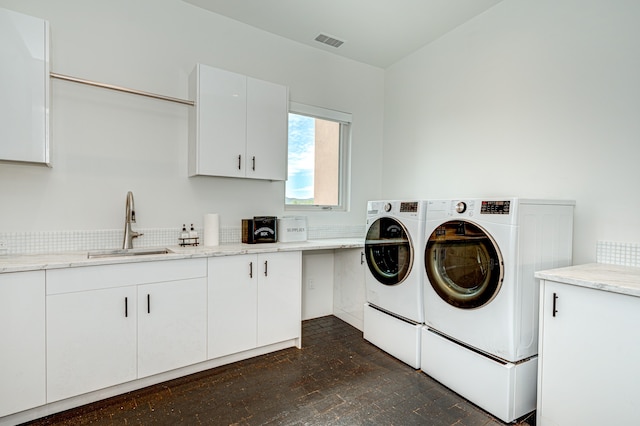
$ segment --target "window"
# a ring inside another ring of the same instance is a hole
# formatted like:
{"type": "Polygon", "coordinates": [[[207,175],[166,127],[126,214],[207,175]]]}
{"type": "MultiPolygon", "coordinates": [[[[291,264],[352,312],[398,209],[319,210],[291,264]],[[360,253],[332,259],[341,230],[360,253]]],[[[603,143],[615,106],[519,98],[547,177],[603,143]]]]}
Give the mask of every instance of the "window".
{"type": "Polygon", "coordinates": [[[348,174],[351,114],[291,102],[290,106],[288,134],[288,178],[285,189],[285,209],[290,210],[348,210],[348,174]]]}

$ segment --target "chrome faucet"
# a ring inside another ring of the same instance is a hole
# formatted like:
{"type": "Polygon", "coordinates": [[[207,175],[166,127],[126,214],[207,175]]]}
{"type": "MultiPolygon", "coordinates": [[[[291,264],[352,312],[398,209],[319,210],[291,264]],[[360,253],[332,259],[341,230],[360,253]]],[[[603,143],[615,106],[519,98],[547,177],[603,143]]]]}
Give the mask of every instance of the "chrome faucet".
{"type": "Polygon", "coordinates": [[[127,194],[125,210],[126,210],[124,235],[123,244],[123,249],[133,249],[133,239],[143,235],[144,234],[136,232],[131,229],[131,223],[136,223],[135,214],[135,210],[134,203],[133,194],[130,190],[127,194]]]}

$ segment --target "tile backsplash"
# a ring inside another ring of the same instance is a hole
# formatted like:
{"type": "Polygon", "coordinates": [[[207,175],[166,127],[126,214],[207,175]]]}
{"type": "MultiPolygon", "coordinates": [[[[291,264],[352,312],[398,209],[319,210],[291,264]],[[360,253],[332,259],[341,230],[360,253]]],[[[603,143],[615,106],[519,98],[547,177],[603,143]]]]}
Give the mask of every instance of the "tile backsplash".
{"type": "MultiPolygon", "coordinates": [[[[87,230],[65,231],[19,232],[0,233],[0,241],[4,243],[0,248],[0,255],[45,254],[74,251],[113,249],[120,248],[123,242],[123,229],[115,230],[87,230]]],[[[140,247],[177,246],[181,228],[136,228],[135,231],[145,234],[134,240],[134,247],[140,247]]],[[[308,234],[308,239],[349,238],[363,238],[365,231],[365,226],[353,225],[351,226],[329,226],[309,227],[308,234]]],[[[219,240],[220,244],[241,243],[241,227],[221,227],[219,240]]],[[[196,229],[199,235],[203,236],[203,229],[196,229]]]]}
{"type": "Polygon", "coordinates": [[[613,242],[609,241],[597,241],[597,247],[596,251],[597,263],[615,264],[616,265],[640,267],[640,244],[636,243],[613,242]]]}

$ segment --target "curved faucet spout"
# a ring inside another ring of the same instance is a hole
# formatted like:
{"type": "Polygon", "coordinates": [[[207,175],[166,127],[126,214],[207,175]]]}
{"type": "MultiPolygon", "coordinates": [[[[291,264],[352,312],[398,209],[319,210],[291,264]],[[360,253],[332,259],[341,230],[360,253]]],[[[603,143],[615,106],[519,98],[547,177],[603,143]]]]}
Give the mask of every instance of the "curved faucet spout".
{"type": "Polygon", "coordinates": [[[133,239],[143,235],[144,234],[136,232],[131,229],[131,223],[136,223],[135,215],[135,211],[133,193],[129,191],[126,198],[125,213],[125,224],[123,244],[123,249],[129,249],[133,248],[133,239]]]}

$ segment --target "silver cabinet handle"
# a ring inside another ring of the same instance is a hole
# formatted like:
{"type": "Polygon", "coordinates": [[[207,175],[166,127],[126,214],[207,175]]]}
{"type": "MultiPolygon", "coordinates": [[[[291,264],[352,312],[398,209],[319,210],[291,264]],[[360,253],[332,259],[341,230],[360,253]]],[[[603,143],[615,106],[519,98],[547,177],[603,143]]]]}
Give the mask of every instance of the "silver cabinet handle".
{"type": "Polygon", "coordinates": [[[238,170],[241,170],[241,155],[238,155],[238,170]]]}
{"type": "Polygon", "coordinates": [[[253,276],[253,262],[250,262],[249,265],[249,277],[252,278],[253,276]]]}
{"type": "Polygon", "coordinates": [[[268,276],[268,261],[265,260],[264,265],[264,275],[267,276],[268,276]]]}

